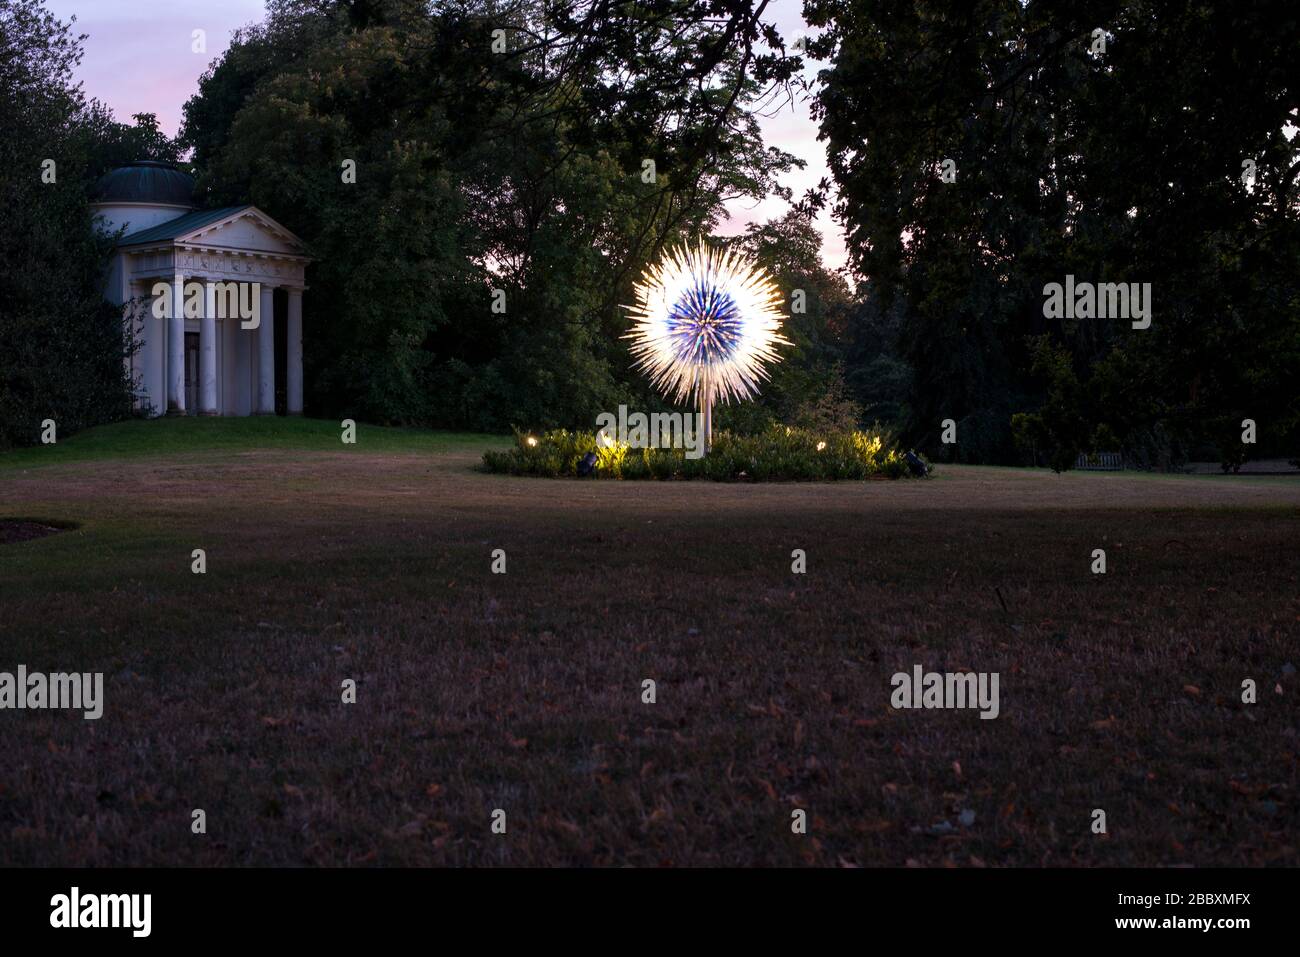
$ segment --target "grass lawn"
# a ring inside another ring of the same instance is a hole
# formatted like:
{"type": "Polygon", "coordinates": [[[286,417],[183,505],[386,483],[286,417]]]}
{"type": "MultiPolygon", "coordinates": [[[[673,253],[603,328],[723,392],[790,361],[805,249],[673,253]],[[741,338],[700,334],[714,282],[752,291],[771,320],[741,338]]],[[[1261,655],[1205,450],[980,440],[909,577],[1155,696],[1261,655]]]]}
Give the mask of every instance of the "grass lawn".
{"type": "Polygon", "coordinates": [[[21,865],[668,864],[1242,865],[1299,863],[1300,482],[1287,478],[1161,476],[943,466],[933,481],[753,485],[525,479],[478,472],[482,451],[508,439],[359,426],[356,446],[342,446],[337,422],[278,419],[188,419],[125,423],[0,457],[0,516],[77,524],[66,532],[0,545],[0,670],[105,672],[104,717],[94,722],[68,711],[0,710],[0,863],[21,865]],[[1001,714],[890,709],[891,675],[923,669],[999,672],[1001,714]],[[807,810],[808,834],[791,833],[791,810],[807,810]],[[1091,574],[1092,549],[1106,549],[1107,574],[1091,574]],[[791,574],[791,550],[806,550],[807,574],[791,574]],[[193,808],[206,810],[207,834],[190,833],[193,808]],[[192,549],[206,549],[207,574],[191,573],[192,549]],[[341,681],[357,681],[357,704],[341,703],[341,681]],[[490,573],[494,548],[506,550],[507,574],[490,573]],[[1094,808],[1106,811],[1108,834],[1090,832],[1094,808]],[[1258,704],[1241,703],[1244,678],[1257,683],[1258,704]],[[490,831],[495,808],[506,810],[507,834],[490,831]],[[656,681],[657,703],[642,704],[642,680],[656,681]]]}

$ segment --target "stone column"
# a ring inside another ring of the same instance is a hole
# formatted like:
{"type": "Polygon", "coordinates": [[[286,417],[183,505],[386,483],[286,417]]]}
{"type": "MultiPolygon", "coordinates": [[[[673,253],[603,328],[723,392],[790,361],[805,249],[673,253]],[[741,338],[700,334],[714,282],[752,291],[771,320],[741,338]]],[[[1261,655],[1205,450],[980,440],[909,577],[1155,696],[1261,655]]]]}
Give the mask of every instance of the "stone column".
{"type": "Polygon", "coordinates": [[[172,315],[167,321],[168,327],[167,414],[184,415],[186,410],[186,402],[184,382],[184,287],[183,275],[178,269],[173,276],[172,305],[172,315]]]}
{"type": "Polygon", "coordinates": [[[199,376],[199,411],[202,416],[218,416],[217,393],[216,291],[214,285],[209,279],[205,284],[204,311],[200,321],[199,376]]]}
{"type": "Polygon", "coordinates": [[[289,288],[287,292],[286,359],[286,380],[287,412],[291,415],[301,415],[303,411],[302,336],[302,290],[297,288],[289,288]]]}
{"type": "Polygon", "coordinates": [[[221,340],[221,357],[219,373],[221,380],[219,391],[221,401],[220,405],[221,415],[239,415],[238,398],[239,342],[239,318],[237,308],[233,315],[223,318],[219,324],[219,333],[221,340]]]}
{"type": "Polygon", "coordinates": [[[260,324],[257,330],[258,366],[258,383],[256,413],[260,415],[275,415],[275,364],[274,341],[274,287],[261,283],[260,314],[260,324]]]}
{"type": "MultiPolygon", "coordinates": [[[[229,414],[237,416],[251,415],[254,409],[254,386],[252,371],[255,355],[253,344],[256,334],[255,329],[244,329],[239,317],[224,321],[228,328],[227,333],[228,402],[227,406],[229,414]]],[[[260,301],[257,305],[260,314],[260,301]]]]}
{"type": "Polygon", "coordinates": [[[165,336],[168,319],[156,317],[154,310],[155,300],[152,295],[154,280],[132,281],[132,295],[140,299],[142,345],[138,364],[142,371],[142,382],[153,417],[165,414],[167,404],[167,355],[165,347],[165,336]]]}

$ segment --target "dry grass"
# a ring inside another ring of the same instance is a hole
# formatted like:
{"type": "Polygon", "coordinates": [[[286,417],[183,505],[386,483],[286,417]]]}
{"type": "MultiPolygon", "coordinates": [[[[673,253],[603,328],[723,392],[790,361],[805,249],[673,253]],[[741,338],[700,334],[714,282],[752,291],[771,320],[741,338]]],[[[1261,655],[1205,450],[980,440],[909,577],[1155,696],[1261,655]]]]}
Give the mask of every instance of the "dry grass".
{"type": "Polygon", "coordinates": [[[106,715],[96,723],[69,713],[0,711],[0,862],[14,864],[900,864],[1015,865],[1296,864],[1298,719],[1295,638],[1300,621],[1300,486],[1288,479],[1162,477],[947,468],[935,481],[816,485],[570,482],[485,475],[474,470],[483,445],[451,443],[437,453],[370,452],[266,450],[64,462],[0,473],[0,516],[40,516],[81,526],[49,538],[0,546],[0,669],[106,671],[106,715]],[[889,677],[914,666],[1000,672],[1002,717],[982,722],[973,711],[892,711],[889,677]],[[810,834],[791,834],[791,809],[807,809],[810,834]],[[190,574],[191,548],[207,549],[208,574],[190,574]],[[190,834],[190,809],[206,809],[208,835],[190,834]],[[1106,809],[1110,834],[1090,834],[1092,808],[1106,809]],[[1107,549],[1108,575],[1088,571],[1094,547],[1107,549]],[[339,702],[343,678],[359,681],[358,704],[339,702]],[[791,549],[807,550],[808,574],[790,574],[791,549]],[[508,574],[490,574],[490,551],[507,550],[508,574]],[[1241,680],[1258,682],[1259,704],[1240,703],[1241,680]],[[508,834],[489,832],[492,809],[507,810],[508,834]],[[658,703],[640,703],[644,678],[657,681],[658,703]]]}

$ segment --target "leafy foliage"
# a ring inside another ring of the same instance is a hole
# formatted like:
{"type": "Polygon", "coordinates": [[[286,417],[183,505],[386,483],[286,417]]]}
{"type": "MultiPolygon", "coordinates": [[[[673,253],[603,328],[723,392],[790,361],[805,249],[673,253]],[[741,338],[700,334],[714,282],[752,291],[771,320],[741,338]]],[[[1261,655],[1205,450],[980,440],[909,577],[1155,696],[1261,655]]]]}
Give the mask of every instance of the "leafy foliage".
{"type": "Polygon", "coordinates": [[[631,375],[623,333],[633,277],[665,243],[711,231],[727,196],[768,196],[795,158],[763,146],[747,104],[759,94],[756,70],[779,80],[790,69],[755,50],[766,29],[750,6],[665,2],[613,7],[593,2],[423,4],[392,0],[358,3],[282,0],[269,6],[267,22],[239,34],[187,105],[183,141],[193,147],[202,185],[214,202],[252,201],[300,233],[318,257],[307,298],[306,371],[314,412],[379,420],[497,430],[516,420],[551,426],[592,421],[599,410],[636,398],[649,405],[648,388],[631,375]],[[494,28],[507,31],[507,50],[492,53],[494,28]],[[341,163],[356,161],[356,183],[342,183],[341,163]],[[657,168],[652,183],[641,177],[647,159],[657,168]]]}
{"type": "Polygon", "coordinates": [[[771,378],[756,402],[714,409],[718,424],[737,432],[755,433],[780,422],[814,427],[857,428],[864,423],[864,414],[845,380],[846,330],[855,299],[844,277],[825,268],[820,255],[821,235],[805,211],[796,210],[770,222],[751,225],[733,242],[767,270],[783,294],[788,314],[781,331],[793,344],[781,350],[781,361],[770,367],[771,378]]]}
{"type": "Polygon", "coordinates": [[[507,450],[484,453],[484,466],[488,471],[547,477],[577,477],[579,465],[588,454],[596,455],[596,477],[619,479],[706,479],[716,481],[812,481],[857,480],[875,477],[899,478],[911,474],[887,431],[823,431],[777,426],[757,435],[744,436],[716,430],[708,455],[690,459],[683,448],[631,448],[624,443],[602,444],[596,434],[558,429],[534,436],[517,431],[515,445],[507,450]]]}
{"type": "Polygon", "coordinates": [[[71,78],[83,41],[33,0],[0,0],[0,169],[0,206],[5,212],[4,230],[0,230],[0,393],[0,447],[38,443],[43,420],[53,419],[60,437],[87,426],[128,416],[131,397],[124,362],[133,344],[125,339],[120,312],[103,300],[103,277],[112,243],[93,229],[88,193],[96,175],[127,150],[143,149],[149,139],[148,117],[134,128],[114,123],[102,105],[86,101],[71,78]]]}
{"type": "Polygon", "coordinates": [[[809,51],[834,60],[816,101],[855,270],[870,279],[876,316],[897,315],[899,355],[911,372],[903,434],[934,449],[940,419],[956,419],[960,441],[943,449],[970,461],[1015,461],[1011,413],[1023,411],[1046,430],[1059,461],[1104,425],[1136,457],[1169,462],[1192,442],[1209,439],[1242,451],[1229,426],[1248,416],[1262,423],[1259,452],[1294,450],[1300,442],[1300,407],[1292,384],[1300,370],[1300,143],[1293,68],[1300,27],[1294,4],[1119,0],[1070,4],[980,0],[954,7],[924,1],[808,0],[807,19],[825,30],[809,51]],[[1043,315],[1043,288],[1068,274],[1083,282],[1150,282],[1154,303],[1151,328],[1135,331],[1125,319],[1050,320],[1043,315]],[[1042,376],[1042,336],[1067,355],[1077,385],[1063,391],[1064,375],[1042,376]],[[1255,181],[1242,182],[1244,158],[1258,165],[1255,181]],[[941,176],[945,158],[955,164],[955,182],[941,176]]]}

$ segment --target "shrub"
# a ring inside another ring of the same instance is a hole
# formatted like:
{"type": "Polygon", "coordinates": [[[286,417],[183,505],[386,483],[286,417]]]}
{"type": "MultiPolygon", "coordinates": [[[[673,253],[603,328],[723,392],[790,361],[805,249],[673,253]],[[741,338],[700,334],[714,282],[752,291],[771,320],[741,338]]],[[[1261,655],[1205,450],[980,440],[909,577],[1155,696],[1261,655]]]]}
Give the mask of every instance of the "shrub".
{"type": "Polygon", "coordinates": [[[715,481],[814,481],[859,480],[875,477],[899,478],[910,474],[905,461],[888,432],[847,430],[831,432],[775,425],[757,436],[738,436],[726,431],[715,432],[712,451],[701,458],[689,459],[682,448],[633,448],[621,443],[602,445],[595,434],[559,429],[536,435],[516,431],[514,448],[484,453],[483,462],[486,471],[549,477],[576,477],[579,462],[589,453],[597,454],[595,477],[622,479],[703,479],[715,481]]]}
{"type": "Polygon", "coordinates": [[[863,419],[863,406],[853,398],[844,376],[843,366],[836,366],[831,374],[823,392],[802,402],[795,411],[792,422],[796,425],[810,430],[835,432],[857,430],[863,419]]]}

